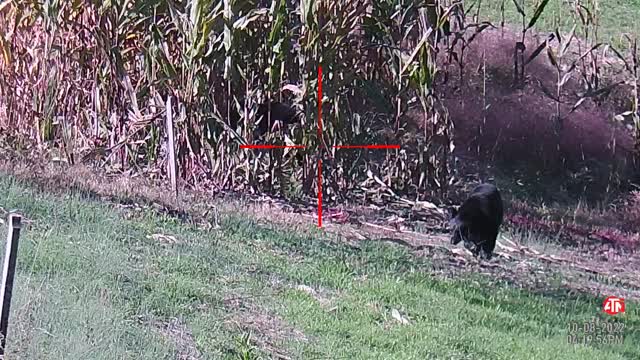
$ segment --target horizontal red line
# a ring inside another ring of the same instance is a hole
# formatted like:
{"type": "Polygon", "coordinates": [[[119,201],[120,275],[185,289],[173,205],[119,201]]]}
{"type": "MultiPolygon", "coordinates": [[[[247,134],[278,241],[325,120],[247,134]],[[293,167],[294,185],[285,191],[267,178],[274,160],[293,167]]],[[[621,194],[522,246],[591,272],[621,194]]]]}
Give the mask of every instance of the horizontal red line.
{"type": "Polygon", "coordinates": [[[353,149],[357,148],[368,149],[400,149],[400,145],[336,145],[338,146],[333,146],[334,148],[353,149]]]}
{"type": "Polygon", "coordinates": [[[305,148],[305,146],[303,145],[240,145],[241,150],[242,149],[267,149],[286,148],[305,148]]]}

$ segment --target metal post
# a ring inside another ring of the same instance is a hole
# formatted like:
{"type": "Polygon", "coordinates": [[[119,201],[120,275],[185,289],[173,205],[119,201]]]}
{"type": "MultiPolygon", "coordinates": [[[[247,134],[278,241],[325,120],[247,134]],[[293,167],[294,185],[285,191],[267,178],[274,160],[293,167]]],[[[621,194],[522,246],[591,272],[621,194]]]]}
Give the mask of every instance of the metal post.
{"type": "Polygon", "coordinates": [[[21,216],[17,214],[10,214],[8,221],[9,225],[5,250],[5,256],[3,265],[2,282],[0,293],[2,301],[0,309],[0,360],[4,359],[7,332],[13,286],[17,254],[21,224],[21,216]]]}

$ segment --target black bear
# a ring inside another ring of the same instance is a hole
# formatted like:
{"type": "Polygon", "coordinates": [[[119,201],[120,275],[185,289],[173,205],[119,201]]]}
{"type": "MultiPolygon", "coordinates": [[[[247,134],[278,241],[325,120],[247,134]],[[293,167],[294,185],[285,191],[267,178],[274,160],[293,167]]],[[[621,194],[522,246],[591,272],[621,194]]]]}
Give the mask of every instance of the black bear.
{"type": "Polygon", "coordinates": [[[295,108],[280,102],[274,101],[269,104],[267,103],[263,103],[258,106],[258,110],[256,114],[256,119],[260,121],[256,130],[258,138],[268,132],[272,132],[281,129],[285,129],[288,125],[301,122],[298,116],[298,112],[295,108]],[[271,123],[269,127],[269,119],[271,123]],[[270,114],[270,120],[268,117],[270,114]]]}
{"type": "Polygon", "coordinates": [[[449,223],[453,228],[453,233],[451,239],[453,245],[457,244],[461,241],[464,241],[464,246],[475,255],[479,255],[483,258],[487,260],[491,259],[495,245],[500,226],[503,220],[503,206],[500,194],[496,186],[489,184],[480,184],[474,188],[467,200],[462,204],[458,210],[452,209],[451,219],[449,223]]]}
{"type": "MultiPolygon", "coordinates": [[[[254,129],[253,136],[254,140],[260,139],[267,134],[274,132],[280,129],[286,130],[288,125],[297,124],[301,123],[300,114],[295,108],[280,102],[272,101],[269,108],[269,103],[262,103],[258,105],[255,117],[258,126],[254,129]]],[[[236,111],[231,111],[229,122],[229,126],[234,132],[238,130],[239,125],[242,119],[236,111]]]]}

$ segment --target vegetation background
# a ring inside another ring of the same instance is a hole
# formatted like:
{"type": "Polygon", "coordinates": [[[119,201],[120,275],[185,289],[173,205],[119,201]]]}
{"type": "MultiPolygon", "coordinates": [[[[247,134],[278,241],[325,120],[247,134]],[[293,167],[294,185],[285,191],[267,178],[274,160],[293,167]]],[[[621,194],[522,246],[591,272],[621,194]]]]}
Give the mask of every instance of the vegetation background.
{"type": "MultiPolygon", "coordinates": [[[[175,209],[152,215],[137,210],[142,185],[116,182],[114,174],[145,178],[166,187],[170,155],[174,150],[184,209],[209,215],[189,201],[188,189],[206,194],[193,203],[230,190],[284,196],[288,201],[312,202],[318,185],[316,153],[324,148],[324,198],[328,205],[371,204],[382,214],[437,229],[440,212],[431,210],[459,202],[476,180],[493,181],[502,189],[508,206],[506,227],[512,239],[552,246],[576,246],[588,264],[569,257],[566,263],[618,268],[632,274],[640,235],[640,194],[637,189],[640,154],[640,119],[638,111],[638,5],[627,0],[525,1],[356,0],[352,1],[168,1],[152,0],[74,1],[0,0],[0,138],[2,167],[9,175],[3,207],[29,209],[42,225],[35,225],[29,252],[34,258],[24,276],[44,284],[52,280],[62,287],[61,304],[72,304],[73,313],[56,313],[54,288],[25,283],[21,291],[37,295],[23,297],[19,353],[39,359],[51,341],[46,331],[62,320],[72,323],[67,337],[84,335],[112,352],[121,339],[90,333],[117,324],[127,338],[120,356],[159,356],[165,352],[254,357],[247,335],[235,346],[228,345],[229,326],[211,330],[209,321],[223,322],[225,312],[240,323],[241,335],[250,327],[261,334],[257,346],[266,353],[360,357],[391,356],[500,358],[510,351],[535,359],[562,353],[568,358],[637,358],[635,330],[621,348],[575,350],[567,346],[564,327],[573,312],[585,319],[599,300],[570,293],[546,298],[547,289],[524,295],[512,289],[514,283],[528,289],[531,276],[515,281],[503,269],[482,269],[507,282],[499,295],[484,293],[488,281],[464,278],[458,285],[444,280],[427,280],[419,255],[374,246],[358,252],[345,245],[321,242],[305,230],[295,239],[259,224],[222,215],[222,233],[209,234],[177,225],[163,216],[189,217],[175,209]],[[281,100],[301,113],[299,125],[255,139],[257,105],[281,100]],[[394,291],[417,302],[406,305],[433,352],[425,353],[420,341],[405,341],[412,328],[400,330],[386,343],[388,333],[370,325],[377,318],[386,330],[388,315],[404,324],[394,291]],[[117,231],[116,213],[94,202],[110,192],[121,206],[133,206],[136,221],[117,231]],[[346,317],[337,322],[324,312],[322,298],[295,287],[301,284],[335,295],[346,317]],[[459,310],[478,304],[477,312],[435,319],[429,311],[443,295],[459,310]],[[15,180],[32,178],[45,190],[62,187],[68,192],[57,210],[51,197],[15,180]],[[335,145],[400,143],[399,151],[338,150],[335,145]],[[306,145],[304,149],[249,151],[239,145],[259,142],[306,145]],[[109,175],[90,179],[92,188],[80,187],[78,166],[90,165],[109,175]],[[258,318],[263,310],[324,340],[310,341],[271,317],[258,318]],[[105,257],[105,269],[91,265],[115,247],[127,259],[127,272],[117,268],[122,257],[105,257]],[[74,306],[88,302],[105,313],[101,325],[88,320],[88,312],[74,306]],[[175,148],[167,146],[167,116],[172,113],[175,148]],[[161,329],[159,337],[130,324],[133,318],[148,328],[161,329]],[[317,99],[318,67],[323,69],[323,99],[317,99]],[[521,322],[519,309],[506,306],[514,300],[529,308],[521,322]],[[97,249],[86,231],[105,234],[97,249]],[[246,292],[226,282],[238,273],[246,292]],[[350,346],[338,346],[345,333],[358,339],[350,346]],[[316,120],[321,106],[325,131],[318,135],[316,120]],[[211,267],[198,268],[181,261],[183,254],[195,264],[209,263],[211,267]],[[189,332],[188,340],[175,343],[175,332],[189,332]],[[542,310],[554,300],[568,309],[542,310]],[[41,324],[34,324],[27,311],[39,311],[41,324]],[[316,323],[302,315],[310,308],[317,312],[316,323]],[[167,231],[183,233],[183,241],[163,235],[167,231]],[[19,199],[22,194],[44,199],[42,203],[19,199]],[[70,244],[76,244],[77,261],[68,255],[70,244]],[[262,301],[255,301],[256,294],[274,288],[262,301]],[[245,315],[261,324],[254,326],[238,319],[245,315]],[[233,295],[242,293],[252,300],[250,306],[233,295]],[[380,304],[373,299],[380,292],[389,295],[380,304]],[[491,322],[499,313],[512,320],[491,322]],[[397,289],[393,278],[409,281],[397,289]],[[239,243],[220,245],[226,236],[239,243]],[[213,276],[218,293],[207,287],[213,276]],[[322,305],[309,305],[309,295],[322,305]],[[157,241],[170,243],[158,250],[157,241]],[[541,349],[535,355],[522,349],[541,349]],[[18,163],[31,165],[22,172],[18,163]]],[[[87,341],[53,348],[60,353],[88,354],[87,341]]],[[[550,285],[569,275],[562,264],[540,282],[550,285]]],[[[630,277],[619,288],[632,300],[640,280],[630,277]]],[[[451,264],[433,254],[428,273],[451,264]]],[[[631,312],[626,324],[636,329],[638,312],[631,312]]]]}
{"type": "Polygon", "coordinates": [[[444,199],[450,187],[462,179],[454,159],[488,159],[556,179],[559,174],[578,197],[624,185],[637,173],[634,163],[638,130],[635,108],[636,43],[633,25],[624,26],[634,12],[613,13],[597,1],[558,3],[546,1],[479,1],[471,3],[423,1],[361,1],[338,3],[315,1],[108,1],[3,1],[2,6],[2,82],[0,127],[4,130],[3,142],[17,149],[32,148],[57,150],[61,159],[70,163],[93,160],[113,171],[141,171],[150,176],[165,175],[167,159],[165,116],[168,96],[172,96],[178,176],[187,184],[207,186],[214,190],[251,188],[299,198],[315,193],[315,153],[324,146],[333,159],[325,169],[327,201],[349,196],[374,198],[383,196],[373,183],[363,192],[359,186],[370,171],[395,191],[433,201],[444,199]],[[307,148],[263,153],[238,149],[240,144],[253,143],[257,104],[270,100],[287,102],[303,114],[300,126],[262,141],[283,141],[283,135],[307,148]],[[401,142],[398,152],[337,151],[333,145],[401,142]],[[323,139],[317,135],[317,67],[324,68],[323,139]],[[626,126],[612,125],[613,118],[626,126]]]}

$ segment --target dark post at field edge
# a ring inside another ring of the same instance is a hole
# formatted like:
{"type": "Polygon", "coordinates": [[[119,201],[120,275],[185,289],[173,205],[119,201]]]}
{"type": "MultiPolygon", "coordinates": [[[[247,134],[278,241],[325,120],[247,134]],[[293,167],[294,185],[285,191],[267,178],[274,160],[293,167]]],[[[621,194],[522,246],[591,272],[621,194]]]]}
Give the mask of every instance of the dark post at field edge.
{"type": "Polygon", "coordinates": [[[0,311],[0,359],[4,358],[10,308],[15,270],[19,238],[21,226],[21,217],[17,214],[10,214],[8,220],[9,227],[5,249],[5,256],[3,265],[2,282],[0,293],[2,300],[0,311]]]}

